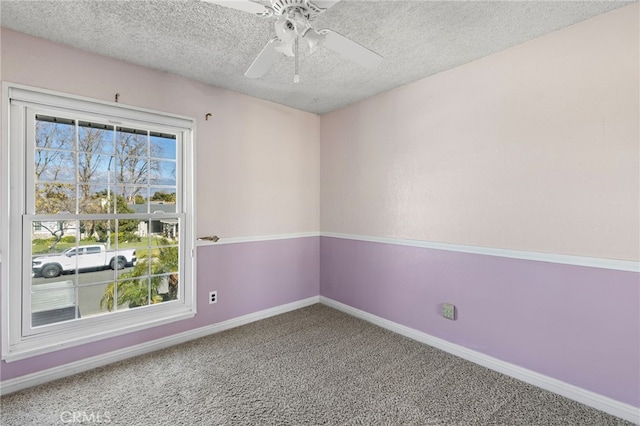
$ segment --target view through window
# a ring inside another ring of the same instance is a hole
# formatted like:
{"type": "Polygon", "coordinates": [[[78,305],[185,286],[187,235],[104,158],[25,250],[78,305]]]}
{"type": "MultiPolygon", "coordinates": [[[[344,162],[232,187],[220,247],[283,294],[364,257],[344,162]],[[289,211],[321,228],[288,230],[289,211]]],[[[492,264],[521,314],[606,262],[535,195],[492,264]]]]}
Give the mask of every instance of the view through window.
{"type": "Polygon", "coordinates": [[[176,178],[177,162],[176,135],[43,115],[36,115],[35,125],[33,202],[35,214],[31,220],[32,294],[32,325],[36,326],[175,300],[178,296],[180,283],[179,246],[180,219],[176,207],[177,183],[176,178]]]}

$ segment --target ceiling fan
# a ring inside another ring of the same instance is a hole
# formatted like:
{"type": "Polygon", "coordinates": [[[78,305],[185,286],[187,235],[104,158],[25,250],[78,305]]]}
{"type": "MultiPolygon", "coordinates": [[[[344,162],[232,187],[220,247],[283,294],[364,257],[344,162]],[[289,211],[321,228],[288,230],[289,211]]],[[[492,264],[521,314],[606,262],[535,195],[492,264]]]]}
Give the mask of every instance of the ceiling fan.
{"type": "Polygon", "coordinates": [[[307,43],[312,54],[318,45],[324,46],[362,66],[369,68],[377,66],[383,59],[380,55],[352,40],[330,29],[315,30],[311,25],[311,21],[320,14],[324,13],[327,9],[341,0],[269,0],[269,6],[250,0],[202,0],[207,2],[269,18],[276,17],[275,28],[276,36],[270,39],[246,71],[245,76],[251,78],[258,78],[264,75],[269,69],[279,52],[295,59],[295,67],[294,82],[299,83],[298,64],[299,39],[307,43]]]}

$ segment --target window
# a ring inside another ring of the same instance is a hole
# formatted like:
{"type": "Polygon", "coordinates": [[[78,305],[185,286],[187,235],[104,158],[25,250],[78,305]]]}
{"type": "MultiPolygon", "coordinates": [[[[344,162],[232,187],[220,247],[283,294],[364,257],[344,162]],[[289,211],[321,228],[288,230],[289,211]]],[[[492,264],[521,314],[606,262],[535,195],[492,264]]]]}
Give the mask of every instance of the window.
{"type": "Polygon", "coordinates": [[[3,205],[11,207],[2,213],[3,359],[9,361],[190,317],[195,314],[193,266],[192,134],[193,120],[185,118],[31,89],[23,86],[5,85],[8,132],[3,132],[9,143],[3,145],[3,205]]]}

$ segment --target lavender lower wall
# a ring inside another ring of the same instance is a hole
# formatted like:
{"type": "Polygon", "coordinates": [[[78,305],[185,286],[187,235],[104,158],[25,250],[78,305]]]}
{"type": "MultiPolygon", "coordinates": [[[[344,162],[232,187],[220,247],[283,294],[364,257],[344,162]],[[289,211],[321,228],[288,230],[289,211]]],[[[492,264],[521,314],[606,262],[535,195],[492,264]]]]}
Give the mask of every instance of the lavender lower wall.
{"type": "Polygon", "coordinates": [[[10,363],[1,362],[1,379],[6,380],[223,321],[309,297],[321,295],[406,326],[634,406],[640,406],[640,287],[637,273],[513,259],[326,237],[303,238],[198,247],[198,314],[192,319],[10,363]],[[453,302],[459,311],[457,321],[446,320],[438,314],[442,302],[453,302]],[[206,295],[212,290],[218,290],[219,304],[209,306],[206,295]]]}
{"type": "Polygon", "coordinates": [[[192,319],[108,339],[10,363],[1,362],[1,380],[6,380],[147,342],[190,330],[217,323],[251,313],[315,296],[319,294],[319,237],[289,239],[221,245],[202,246],[197,249],[197,288],[198,296],[197,315],[192,319]],[[217,290],[219,302],[214,305],[208,305],[208,291],[217,290]]]}
{"type": "Polygon", "coordinates": [[[320,295],[428,334],[634,406],[640,406],[640,290],[638,273],[515,259],[327,237],[322,237],[320,245],[320,295]],[[448,320],[439,315],[440,305],[446,301],[457,306],[457,321],[448,320]]]}

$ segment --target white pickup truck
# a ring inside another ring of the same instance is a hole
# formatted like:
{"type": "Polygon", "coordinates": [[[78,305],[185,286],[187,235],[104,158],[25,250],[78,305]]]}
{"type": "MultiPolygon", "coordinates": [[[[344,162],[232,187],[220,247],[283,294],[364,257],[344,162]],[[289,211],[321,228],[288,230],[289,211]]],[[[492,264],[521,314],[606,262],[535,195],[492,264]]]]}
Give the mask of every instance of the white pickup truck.
{"type": "Polygon", "coordinates": [[[64,272],[69,272],[77,270],[98,269],[103,269],[107,267],[116,270],[135,264],[136,260],[135,250],[129,249],[114,251],[107,251],[104,245],[89,245],[74,247],[60,253],[38,256],[32,259],[32,271],[35,276],[41,276],[45,278],[51,278],[59,276],[64,272]]]}

